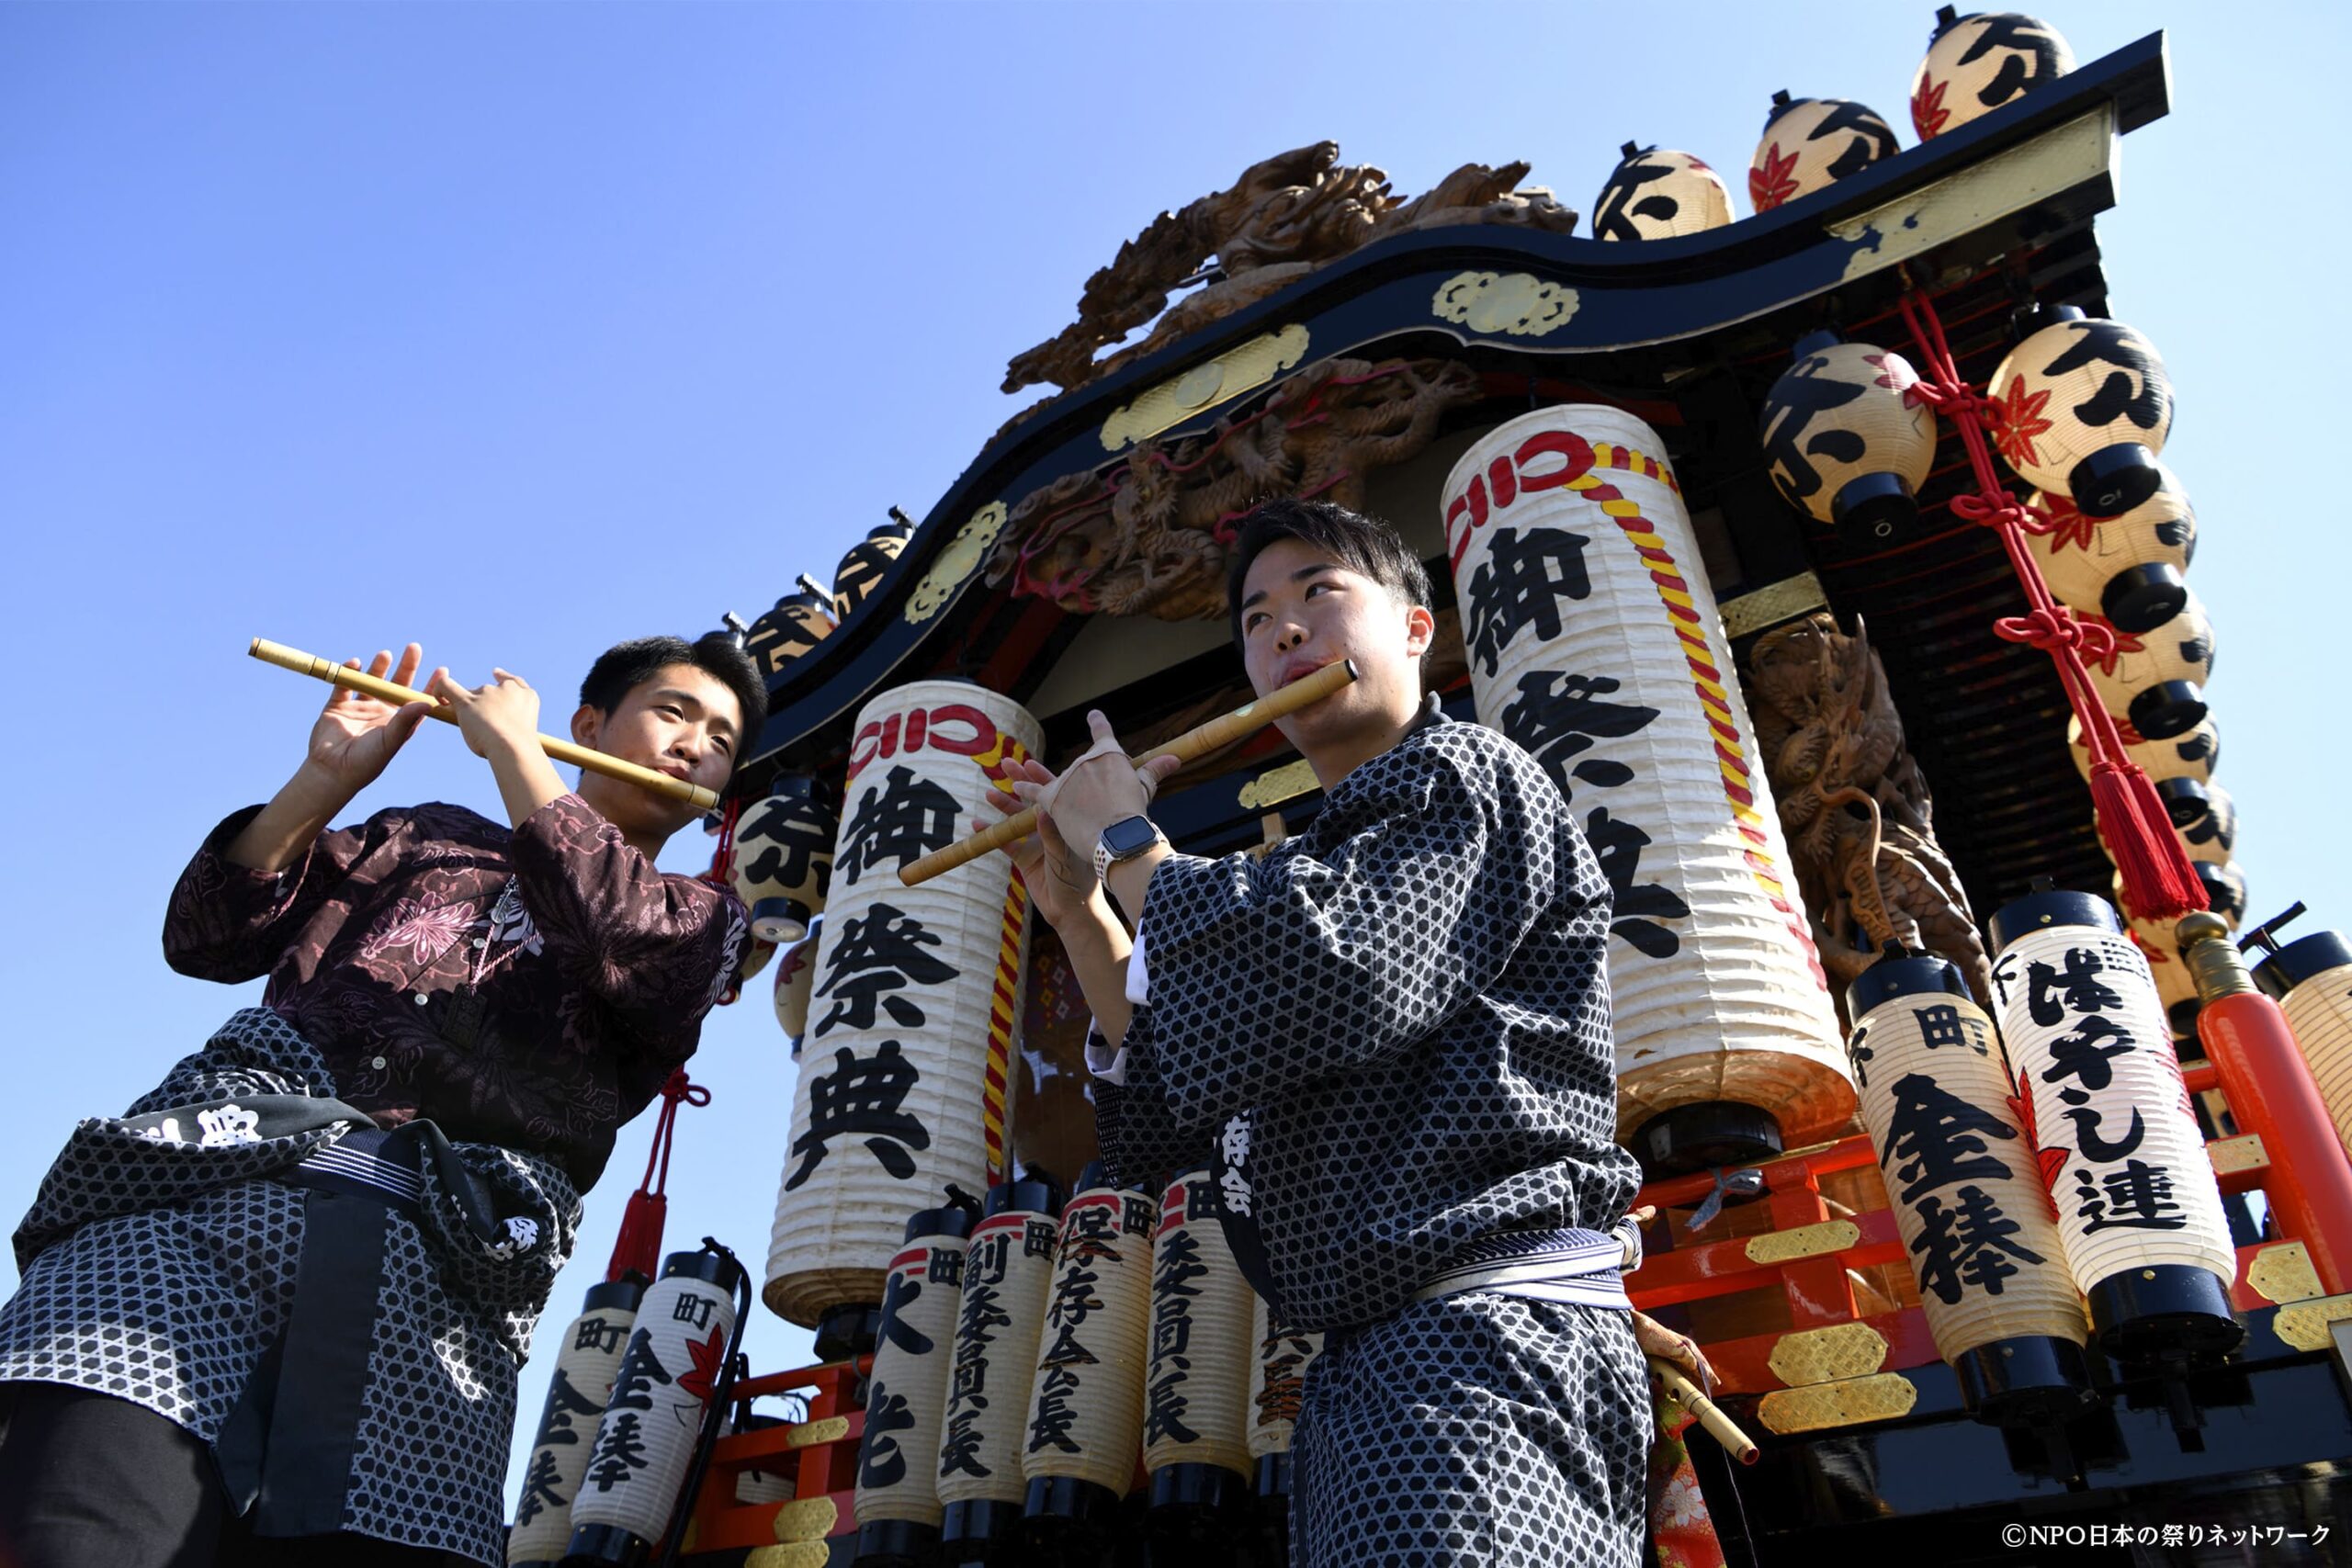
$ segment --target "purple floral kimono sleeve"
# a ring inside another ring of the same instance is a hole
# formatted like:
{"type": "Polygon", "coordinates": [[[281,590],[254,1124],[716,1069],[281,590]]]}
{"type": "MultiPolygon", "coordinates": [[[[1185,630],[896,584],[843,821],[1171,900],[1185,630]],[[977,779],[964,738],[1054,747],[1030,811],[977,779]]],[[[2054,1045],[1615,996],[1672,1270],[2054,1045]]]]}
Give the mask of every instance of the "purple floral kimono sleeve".
{"type": "Polygon", "coordinates": [[[748,941],[748,918],[734,895],[692,876],[662,874],[649,858],[627,843],[618,830],[576,795],[567,795],[548,803],[514,829],[508,854],[526,905],[564,976],[613,1010],[664,1055],[682,1058],[693,1050],[703,1018],[731,982],[748,941]]]}
{"type": "Polygon", "coordinates": [[[169,898],[162,936],[166,961],[175,971],[195,977],[236,985],[263,976],[276,967],[288,943],[344,881],[364,854],[405,820],[400,812],[381,812],[360,826],[321,832],[300,863],[276,874],[232,863],[223,852],[263,807],[254,805],[231,814],[207,837],[181,875],[169,898]]]}

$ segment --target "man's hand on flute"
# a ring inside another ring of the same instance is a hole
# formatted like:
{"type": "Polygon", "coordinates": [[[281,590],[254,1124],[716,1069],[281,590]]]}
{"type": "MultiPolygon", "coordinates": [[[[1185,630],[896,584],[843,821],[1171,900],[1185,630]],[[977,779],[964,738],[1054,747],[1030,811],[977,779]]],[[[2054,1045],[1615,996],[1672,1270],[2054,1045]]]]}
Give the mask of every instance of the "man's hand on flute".
{"type": "Polygon", "coordinates": [[[538,739],[539,694],[520,677],[494,666],[491,683],[466,689],[441,670],[428,690],[453,710],[469,749],[490,762],[512,826],[519,827],[540,808],[569,792],[538,739]]]}
{"type": "MultiPolygon", "coordinates": [[[[378,779],[425,716],[428,704],[398,705],[345,687],[334,686],[312,728],[303,760],[292,777],[221,852],[231,863],[267,872],[283,872],[305,852],[317,836],[365,787],[378,779]]],[[[423,663],[421,646],[407,643],[396,663],[389,650],[379,650],[364,668],[357,659],[345,660],[346,667],[410,685],[423,663]]],[[[435,681],[447,672],[435,670],[435,681]]]]}

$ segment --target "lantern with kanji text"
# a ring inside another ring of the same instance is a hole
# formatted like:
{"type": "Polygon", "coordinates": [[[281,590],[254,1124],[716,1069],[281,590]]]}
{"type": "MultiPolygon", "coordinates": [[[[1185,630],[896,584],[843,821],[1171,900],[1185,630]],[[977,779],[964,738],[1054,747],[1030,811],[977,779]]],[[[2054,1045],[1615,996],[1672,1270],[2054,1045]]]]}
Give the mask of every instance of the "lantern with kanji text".
{"type": "Polygon", "coordinates": [[[1915,75],[1910,102],[1912,121],[1922,142],[1967,124],[2075,69],[2071,49],[2055,29],[2037,18],[2012,13],[1958,15],[1953,6],[1940,7],[1929,49],[1915,75]]]}
{"type": "Polygon", "coordinates": [[[832,610],[832,594],[804,574],[798,578],[797,591],[778,600],[775,605],[752,623],[742,645],[764,679],[775,675],[783,667],[829,637],[838,624],[832,610]]]}
{"type": "Polygon", "coordinates": [[[2188,600],[2184,575],[2194,555],[2197,520],[2184,491],[2169,468],[2159,463],[2159,487],[2144,502],[2106,520],[2086,516],[2064,492],[2041,492],[2034,503],[2050,524],[2045,531],[2027,534],[2026,544],[2053,597],[2081,614],[2100,615],[2124,632],[2143,633],[2173,618],[2188,600]]]}
{"type": "MultiPolygon", "coordinates": [[[[2169,619],[2143,632],[2132,633],[2108,626],[2115,643],[2110,656],[2086,661],[2091,686],[2112,716],[2128,720],[2143,738],[2165,739],[2189,731],[2207,716],[2206,688],[2216,653],[2214,632],[2200,603],[2188,593],[2180,610],[2169,619]]],[[[2105,626],[2096,617],[2084,618],[2105,626]]]]}
{"type": "Polygon", "coordinates": [[[1856,174],[1899,151],[1895,136],[1883,118],[1861,103],[1839,99],[1792,99],[1786,91],[1775,92],[1763,133],[1751,162],[1747,186],[1753,209],[1759,215],[1856,174]]]}
{"type": "Polygon", "coordinates": [[[1914,393],[1920,378],[1903,356],[1870,344],[1844,342],[1824,331],[1797,344],[1793,362],[1768,392],[1760,420],[1759,439],[1773,483],[1785,499],[1820,521],[1860,539],[1885,538],[1917,519],[1916,491],[1932,468],[1936,446],[1936,416],[1914,393]]]}
{"type": "Polygon", "coordinates": [[[966,1194],[961,1201],[917,1212],[907,1220],[902,1245],[887,1265],[886,1290],[870,1376],[854,1505],[858,1531],[855,1562],[872,1568],[927,1568],[938,1552],[942,1509],[935,1462],[948,1391],[969,1230],[977,1204],[966,1194]]]}
{"type": "Polygon", "coordinates": [[[838,812],[820,797],[816,781],[802,774],[780,777],[770,793],[745,809],[738,819],[733,846],[733,881],[736,893],[749,909],[753,933],[764,942],[779,944],[796,943],[807,934],[808,922],[824,908],[838,827],[838,812]]]}
{"type": "Polygon", "coordinates": [[[1254,1352],[1250,1308],[1257,1296],[1241,1275],[1226,1238],[1216,1185],[1207,1166],[1175,1176],[1161,1194],[1153,1255],[1149,1364],[1147,1371],[1143,1460],[1150,1477],[1150,1529],[1156,1550],[1204,1560],[1230,1553],[1253,1462],[1248,1445],[1247,1404],[1254,1352]]]}
{"type": "Polygon", "coordinates": [[[2153,345],[2124,322],[2087,316],[2071,306],[2035,310],[2025,325],[2034,329],[1999,363],[1988,385],[1996,451],[2012,469],[2039,490],[2067,494],[2081,512],[2093,518],[2117,517],[2149,500],[2164,482],[2156,459],[2165,443],[2173,415],[2173,394],[2165,370],[2153,345]]]}
{"type": "Polygon", "coordinates": [[[1622,161],[1611,174],[1595,205],[1594,237],[1606,241],[1646,240],[1676,237],[1725,226],[1733,221],[1729,188],[1713,168],[1690,152],[1643,147],[1630,141],[1623,144],[1622,161]]]}
{"type": "Polygon", "coordinates": [[[913,534],[913,526],[893,507],[890,521],[871,527],[866,538],[853,546],[841,560],[835,576],[832,598],[835,616],[845,621],[880,581],[913,534]]]}

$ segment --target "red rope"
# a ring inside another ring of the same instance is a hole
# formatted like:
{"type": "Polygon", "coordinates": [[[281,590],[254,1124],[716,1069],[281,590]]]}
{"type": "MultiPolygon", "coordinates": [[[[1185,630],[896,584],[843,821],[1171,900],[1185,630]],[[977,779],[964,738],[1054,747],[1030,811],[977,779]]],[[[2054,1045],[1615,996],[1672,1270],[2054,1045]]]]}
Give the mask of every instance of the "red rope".
{"type": "Polygon", "coordinates": [[[666,1217],[666,1182],[680,1105],[704,1106],[710,1102],[710,1089],[692,1083],[683,1066],[673,1070],[659,1091],[663,1103],[658,1116],[644,1179],[628,1200],[606,1278],[615,1281],[632,1270],[650,1280],[655,1274],[666,1217]]]}
{"type": "Polygon", "coordinates": [[[2029,603],[2028,615],[1997,619],[1994,630],[2006,640],[2031,645],[2050,654],[2078,721],[2091,762],[2090,781],[2099,828],[2122,876],[2126,899],[2143,918],[2165,921],[2207,907],[2208,900],[2150,779],[2128,755],[2123,739],[2087,674],[2086,664],[2111,668],[2119,651],[2114,629],[2102,619],[2079,617],[2052,594],[2025,543],[2025,534],[2048,534],[2059,520],[2020,502],[2003,486],[1993,460],[1991,431],[2002,417],[1999,403],[1971,388],[1962,378],[1931,299],[1915,288],[1906,288],[1900,308],[1921,361],[1921,381],[1907,394],[1948,417],[1961,436],[1978,490],[1957,496],[1950,504],[1956,517],[1996,529],[2029,603]]]}

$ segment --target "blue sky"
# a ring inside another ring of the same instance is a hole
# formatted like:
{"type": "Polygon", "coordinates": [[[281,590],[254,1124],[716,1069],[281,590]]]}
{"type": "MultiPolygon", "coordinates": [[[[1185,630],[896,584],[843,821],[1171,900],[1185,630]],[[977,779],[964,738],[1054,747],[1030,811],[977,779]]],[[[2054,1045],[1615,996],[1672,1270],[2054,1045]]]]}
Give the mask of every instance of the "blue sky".
{"type": "MultiPolygon", "coordinates": [[[[17,1023],[0,1212],[24,1201],[75,1116],[117,1111],[258,987],[231,992],[170,974],[155,941],[166,892],[204,831],[293,770],[321,690],[243,657],[255,634],[339,658],[410,639],[476,679],[494,661],[560,692],[610,640],[756,614],[804,570],[820,578],[893,502],[920,518],[1019,402],[996,392],[1006,358],[1064,325],[1085,277],[1141,226],[1271,152],[1329,136],[1413,193],[1463,162],[1519,158],[1584,213],[1627,138],[1692,150],[1739,181],[1774,88],[1871,103],[1913,144],[1905,105],[1933,6],[0,6],[0,652],[19,696],[0,801],[15,829],[0,918],[0,984],[17,1023]]],[[[2352,858],[2339,807],[2345,599],[2352,561],[2336,488],[2342,297],[2311,288],[2343,271],[2342,8],[2065,4],[2047,12],[2086,61],[2163,26],[2174,47],[2175,113],[2124,141],[2121,207],[2099,224],[2115,309],[2165,353],[2180,399],[2168,459],[2199,508],[2195,587],[2218,627],[2215,703],[2256,909],[2307,899],[2320,922],[2352,927],[2352,858]]],[[[672,1244],[711,1234],[763,1260],[793,1080],[762,981],[707,1027],[695,1071],[718,1099],[684,1115],[672,1179],[672,1244]]],[[[437,797],[498,811],[487,771],[435,729],[353,809],[437,797]]],[[[549,1313],[563,1323],[602,1269],[650,1131],[628,1127],[549,1313]]],[[[756,1308],[749,1346],[763,1371],[801,1364],[807,1336],[756,1308]]],[[[537,1414],[551,1351],[524,1372],[524,1426],[537,1414]]],[[[709,843],[687,834],[664,864],[698,870],[709,843]]]]}

